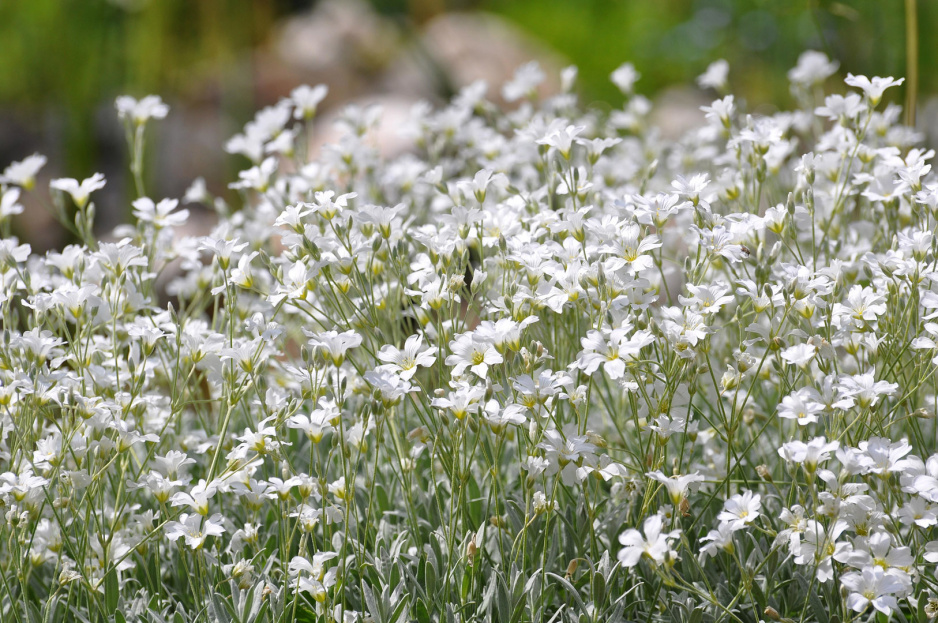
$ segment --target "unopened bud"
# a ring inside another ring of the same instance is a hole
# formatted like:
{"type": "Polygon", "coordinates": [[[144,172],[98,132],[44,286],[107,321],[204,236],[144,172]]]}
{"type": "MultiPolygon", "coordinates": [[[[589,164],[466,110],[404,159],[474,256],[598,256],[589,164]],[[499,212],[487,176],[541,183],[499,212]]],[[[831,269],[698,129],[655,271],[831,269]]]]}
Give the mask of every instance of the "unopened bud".
{"type": "Polygon", "coordinates": [[[771,473],[768,468],[765,464],[761,464],[756,467],[757,474],[764,480],[772,484],[773,480],[771,473]]]}

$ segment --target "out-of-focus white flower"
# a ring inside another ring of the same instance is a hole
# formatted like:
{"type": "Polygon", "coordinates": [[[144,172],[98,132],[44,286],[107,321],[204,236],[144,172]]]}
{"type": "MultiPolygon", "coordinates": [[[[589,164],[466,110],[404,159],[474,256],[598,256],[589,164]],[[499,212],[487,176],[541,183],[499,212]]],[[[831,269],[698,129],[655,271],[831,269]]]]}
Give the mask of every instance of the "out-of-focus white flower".
{"type": "Polygon", "coordinates": [[[178,199],[163,199],[157,203],[146,197],[142,197],[135,200],[132,204],[134,208],[133,214],[139,221],[151,223],[158,228],[184,225],[189,215],[189,211],[184,209],[175,211],[178,206],[178,199]]]}
{"type": "Polygon", "coordinates": [[[799,57],[796,67],[788,71],[788,77],[791,82],[799,85],[809,87],[822,82],[835,73],[839,65],[836,61],[831,61],[824,53],[810,50],[802,53],[799,57]]]}
{"type": "Polygon", "coordinates": [[[123,120],[129,120],[138,125],[144,124],[151,119],[162,119],[166,117],[169,111],[169,107],[162,100],[158,95],[148,95],[139,100],[127,95],[123,95],[116,98],[115,104],[119,117],[123,120]]]}
{"type": "Polygon", "coordinates": [[[610,75],[610,79],[613,83],[623,94],[628,95],[633,93],[635,83],[642,76],[631,63],[623,63],[610,75]]]}
{"type": "Polygon", "coordinates": [[[522,98],[533,94],[540,83],[545,79],[545,75],[539,65],[535,60],[519,67],[516,71],[513,78],[503,86],[502,93],[505,100],[509,102],[513,102],[522,98]]]}
{"type": "Polygon", "coordinates": [[[77,180],[70,178],[61,178],[50,181],[50,188],[67,193],[71,196],[75,204],[80,208],[84,208],[87,204],[91,193],[104,187],[106,183],[103,173],[96,173],[90,178],[85,178],[80,184],[77,180]]]}
{"type": "Polygon", "coordinates": [[[328,93],[328,86],[321,84],[314,87],[303,85],[296,88],[291,92],[291,99],[294,105],[294,117],[297,119],[303,119],[307,120],[312,118],[316,115],[319,104],[324,100],[328,93]]]}
{"type": "Polygon", "coordinates": [[[0,177],[0,183],[16,184],[26,190],[31,190],[35,185],[35,178],[39,171],[47,163],[47,158],[43,155],[37,153],[29,156],[20,161],[14,162],[7,166],[0,177]]]}
{"type": "Polygon", "coordinates": [[[889,77],[874,77],[871,79],[863,75],[857,76],[849,73],[845,80],[846,84],[861,89],[870,100],[871,104],[875,107],[880,102],[883,94],[886,89],[891,87],[900,85],[904,82],[904,78],[896,79],[889,77]]]}
{"type": "Polygon", "coordinates": [[[697,77],[697,84],[702,88],[710,88],[720,91],[726,90],[729,71],[729,64],[725,59],[720,59],[710,64],[704,73],[697,77]]]}

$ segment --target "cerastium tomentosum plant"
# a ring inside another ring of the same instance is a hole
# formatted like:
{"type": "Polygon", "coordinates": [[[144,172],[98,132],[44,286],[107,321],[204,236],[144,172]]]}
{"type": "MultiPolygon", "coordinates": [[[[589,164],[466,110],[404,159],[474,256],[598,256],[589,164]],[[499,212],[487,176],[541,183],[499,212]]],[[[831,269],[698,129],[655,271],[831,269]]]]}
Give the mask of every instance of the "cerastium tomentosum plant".
{"type": "Polygon", "coordinates": [[[724,96],[705,108],[706,122],[677,141],[666,142],[649,121],[650,102],[632,91],[639,74],[627,64],[612,75],[627,101],[610,115],[578,107],[574,68],[563,71],[561,95],[537,100],[541,69],[527,64],[501,94],[516,106],[505,112],[486,99],[486,85],[472,84],[443,108],[417,105],[406,129],[414,149],[382,156],[375,138],[381,110],[349,106],[338,121],[339,138],[311,160],[313,125],[326,89],[303,87],[250,122],[226,148],[253,161],[233,185],[244,201],[231,207],[196,182],[185,199],[215,207],[219,222],[207,237],[186,236],[187,212],[174,200],[143,197],[144,129],[169,111],[159,98],[120,98],[138,197],[133,203],[134,223],[96,240],[93,196],[104,176],[52,181],[53,208],[80,242],[40,257],[10,235],[10,221],[46,159],[35,155],[4,170],[0,203],[3,342],[0,355],[0,617],[4,622],[73,621],[165,622],[408,621],[918,621],[938,613],[938,462],[935,415],[938,404],[938,182],[916,132],[897,124],[900,108],[882,103],[883,92],[902,81],[847,75],[847,94],[823,97],[823,85],[839,68],[822,54],[809,51],[789,74],[798,110],[751,117],[727,90],[727,64],[716,62],[698,82],[724,96]]]}

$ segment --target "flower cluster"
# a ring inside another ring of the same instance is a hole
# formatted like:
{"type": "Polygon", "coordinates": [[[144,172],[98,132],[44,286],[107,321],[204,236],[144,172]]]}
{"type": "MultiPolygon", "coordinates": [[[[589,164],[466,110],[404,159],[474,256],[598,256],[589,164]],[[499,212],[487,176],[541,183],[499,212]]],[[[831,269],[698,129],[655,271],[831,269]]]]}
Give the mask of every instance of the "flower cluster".
{"type": "Polygon", "coordinates": [[[700,126],[671,142],[650,123],[651,103],[635,91],[641,75],[628,63],[611,74],[626,101],[611,113],[581,108],[574,91],[576,68],[563,70],[561,94],[539,100],[544,71],[529,63],[500,91],[510,110],[495,106],[484,83],[471,84],[441,108],[418,104],[402,130],[412,148],[392,154],[379,140],[380,108],[349,106],[338,116],[336,141],[314,149],[326,87],[303,87],[259,114],[225,148],[249,161],[222,198],[197,181],[183,199],[148,197],[143,186],[144,129],[171,112],[158,97],[118,99],[136,181],[131,223],[100,239],[94,235],[95,193],[107,183],[102,175],[51,181],[52,208],[75,237],[67,247],[40,256],[12,235],[11,224],[46,161],[39,154],[9,165],[0,177],[0,578],[1,620],[248,621],[665,621],[854,620],[857,616],[918,620],[938,613],[938,375],[938,180],[917,132],[898,123],[901,110],[883,99],[901,80],[848,75],[838,94],[822,95],[839,67],[821,53],[807,52],[789,74],[796,110],[754,116],[728,92],[730,67],[714,62],[697,84],[722,96],[704,109],[700,126]],[[219,217],[211,231],[196,234],[181,203],[205,205],[219,217]]]}

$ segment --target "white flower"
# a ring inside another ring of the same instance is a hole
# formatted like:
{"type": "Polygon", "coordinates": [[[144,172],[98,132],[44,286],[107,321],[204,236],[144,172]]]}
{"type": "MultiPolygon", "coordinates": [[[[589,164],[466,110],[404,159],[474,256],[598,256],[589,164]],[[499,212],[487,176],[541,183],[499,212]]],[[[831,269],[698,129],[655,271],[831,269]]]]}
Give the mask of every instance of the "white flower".
{"type": "Polygon", "coordinates": [[[178,200],[172,199],[164,199],[156,203],[146,197],[142,197],[135,200],[132,204],[134,208],[133,214],[139,221],[152,223],[157,228],[184,225],[189,215],[189,211],[184,209],[174,212],[178,206],[178,200]]]}
{"type": "Polygon", "coordinates": [[[480,340],[474,333],[468,333],[460,335],[448,345],[453,354],[448,356],[445,361],[446,366],[453,366],[452,376],[462,376],[467,368],[476,375],[483,379],[487,376],[489,366],[503,362],[503,357],[490,342],[480,340]]]}
{"type": "Polygon", "coordinates": [[[886,312],[885,297],[877,293],[872,288],[853,285],[850,290],[845,303],[835,303],[832,310],[835,317],[845,324],[862,328],[867,324],[875,321],[880,316],[886,312]]]}
{"type": "Polygon", "coordinates": [[[649,517],[644,521],[642,530],[644,534],[633,528],[621,533],[618,540],[623,547],[618,554],[618,558],[622,565],[629,568],[635,566],[643,558],[647,558],[657,565],[676,560],[676,553],[671,548],[671,541],[678,539],[680,535],[680,530],[674,530],[666,533],[663,529],[663,519],[661,515],[656,514],[649,517]]]}
{"type": "Polygon", "coordinates": [[[583,370],[586,374],[593,375],[601,365],[609,378],[615,380],[620,378],[624,375],[627,363],[638,358],[640,350],[654,342],[654,338],[648,330],[640,330],[631,335],[632,325],[626,324],[616,329],[606,329],[602,331],[590,330],[585,337],[580,340],[584,350],[577,355],[576,366],[583,370]]]}
{"type": "Polygon", "coordinates": [[[485,393],[485,388],[472,386],[466,383],[459,382],[454,384],[455,391],[450,392],[449,397],[439,397],[435,398],[431,401],[431,405],[435,408],[448,410],[452,413],[454,417],[460,420],[464,418],[469,414],[478,412],[481,407],[480,401],[483,397],[485,393]]]}
{"type": "Polygon", "coordinates": [[[247,189],[254,190],[260,193],[265,193],[270,187],[274,174],[278,167],[278,160],[274,157],[268,157],[258,165],[239,172],[239,181],[229,184],[229,188],[236,189],[247,189]]]}
{"type": "Polygon", "coordinates": [[[828,532],[823,524],[815,520],[809,520],[803,534],[799,549],[795,557],[795,563],[816,568],[816,576],[818,581],[824,583],[830,581],[833,577],[833,568],[832,559],[843,561],[849,553],[849,543],[836,541],[848,526],[845,521],[835,521],[828,532]]]}
{"type": "Polygon", "coordinates": [[[331,220],[342,213],[349,208],[351,200],[357,197],[357,193],[346,193],[336,196],[334,191],[315,192],[315,202],[302,204],[304,208],[309,208],[311,212],[319,215],[327,220],[331,220]]]}
{"type": "Polygon", "coordinates": [[[208,500],[214,496],[217,491],[217,487],[215,483],[208,483],[203,479],[188,492],[181,492],[174,494],[170,499],[171,506],[188,506],[200,515],[205,516],[209,513],[208,500]]]}
{"type": "Polygon", "coordinates": [[[646,473],[646,476],[663,484],[667,490],[671,501],[675,508],[680,508],[681,503],[687,496],[704,478],[698,473],[683,475],[676,475],[669,477],[658,471],[646,473]]]}
{"type": "Polygon", "coordinates": [[[18,185],[27,190],[31,190],[35,184],[35,178],[39,171],[46,163],[47,159],[44,155],[38,154],[33,154],[20,161],[14,162],[7,166],[0,177],[0,182],[18,185]]]}
{"type": "Polygon", "coordinates": [[[866,94],[873,106],[878,105],[885,90],[890,87],[901,85],[904,81],[904,77],[897,80],[891,77],[874,77],[871,79],[863,75],[858,76],[848,73],[845,83],[860,89],[866,94]]]}
{"type": "Polygon", "coordinates": [[[717,123],[727,128],[730,128],[730,123],[736,109],[735,104],[735,100],[733,95],[728,95],[719,100],[715,100],[710,106],[704,106],[700,108],[705,114],[705,118],[712,123],[717,123]]]}
{"type": "Polygon", "coordinates": [[[879,400],[881,396],[892,396],[898,388],[898,384],[875,380],[874,372],[867,373],[848,376],[842,376],[839,380],[839,389],[843,396],[853,399],[863,408],[875,406],[879,400]]]}
{"type": "Polygon", "coordinates": [[[156,455],[152,458],[154,467],[167,477],[184,476],[187,466],[193,465],[197,462],[186,454],[187,453],[174,450],[169,450],[164,456],[156,455]]]}
{"type": "Polygon", "coordinates": [[[813,360],[817,352],[817,347],[812,344],[801,343],[782,350],[780,354],[783,360],[789,364],[801,367],[805,366],[813,360]]]}
{"type": "Polygon", "coordinates": [[[204,177],[197,177],[191,184],[186,191],[183,202],[187,204],[192,203],[209,203],[211,200],[211,196],[208,191],[204,177]]]}
{"type": "Polygon", "coordinates": [[[830,453],[835,451],[841,446],[837,440],[828,442],[824,436],[812,439],[808,444],[798,441],[792,441],[784,444],[778,450],[778,454],[787,461],[804,465],[805,469],[810,475],[816,471],[818,465],[830,459],[830,453]]]}
{"type": "Polygon", "coordinates": [[[532,508],[536,514],[542,514],[553,509],[555,502],[548,500],[543,491],[536,491],[532,497],[532,508]]]}
{"type": "Polygon", "coordinates": [[[714,556],[722,550],[731,553],[735,550],[733,535],[739,528],[737,524],[730,522],[719,524],[717,529],[710,530],[707,535],[700,539],[701,543],[706,543],[700,550],[699,556],[702,563],[709,556],[714,556]]]}
{"type": "Polygon", "coordinates": [[[682,305],[694,308],[697,312],[708,315],[718,313],[723,306],[733,301],[734,297],[728,294],[729,290],[729,286],[722,282],[718,282],[708,285],[701,285],[687,284],[686,286],[691,295],[690,297],[678,296],[678,300],[682,305]]]}
{"type": "Polygon", "coordinates": [[[571,124],[569,125],[556,127],[552,126],[544,137],[537,140],[537,144],[555,148],[566,159],[570,159],[572,146],[576,140],[578,135],[585,130],[585,126],[576,126],[571,124]]]}
{"type": "Polygon", "coordinates": [[[915,560],[910,548],[896,544],[888,532],[881,530],[873,533],[867,537],[859,537],[854,542],[854,548],[845,561],[849,566],[859,569],[875,566],[882,568],[888,573],[907,583],[910,579],[908,571],[913,567],[915,560]]]}
{"type": "Polygon", "coordinates": [[[702,88],[711,88],[720,91],[724,90],[727,86],[727,82],[729,70],[729,64],[726,60],[720,59],[710,64],[704,73],[697,78],[697,84],[702,88]]]}
{"type": "Polygon", "coordinates": [[[318,400],[319,408],[313,410],[309,415],[297,414],[290,417],[287,421],[287,427],[303,430],[308,439],[314,443],[319,443],[325,434],[334,430],[334,426],[339,422],[340,412],[335,402],[323,397],[318,400]]]}
{"type": "Polygon", "coordinates": [[[814,388],[806,387],[795,391],[784,398],[779,406],[778,411],[779,417],[787,419],[796,419],[799,425],[804,425],[818,421],[818,414],[824,412],[824,405],[819,402],[820,396],[814,388]]]}
{"type": "Polygon", "coordinates": [[[794,505],[790,509],[784,508],[779,518],[782,521],[785,528],[779,532],[775,543],[782,543],[787,541],[789,546],[789,552],[793,555],[797,555],[800,551],[801,536],[808,525],[805,518],[805,509],[800,505],[794,505]]]}
{"type": "Polygon", "coordinates": [[[405,394],[417,391],[419,388],[413,386],[409,381],[387,369],[380,368],[373,371],[365,372],[364,379],[376,390],[386,408],[398,404],[405,394]]]}
{"type": "Polygon", "coordinates": [[[878,474],[885,474],[904,471],[910,464],[907,460],[901,459],[911,452],[912,448],[906,438],[894,443],[887,439],[879,437],[873,437],[859,443],[857,448],[869,457],[869,471],[878,474]]]}
{"type": "Polygon", "coordinates": [[[221,525],[221,515],[217,514],[205,519],[199,514],[188,514],[184,513],[179,516],[179,521],[170,521],[165,525],[164,530],[168,539],[175,541],[182,537],[190,548],[194,550],[202,549],[208,536],[219,536],[225,532],[225,528],[221,525]]]}
{"type": "Polygon", "coordinates": [[[302,85],[294,89],[291,93],[291,99],[294,105],[294,117],[297,119],[310,119],[315,116],[319,105],[328,93],[328,86],[321,84],[314,87],[306,85],[302,85]]]}
{"type": "Polygon", "coordinates": [[[484,203],[489,186],[502,187],[507,186],[509,182],[507,177],[502,173],[496,173],[490,169],[480,169],[473,177],[472,181],[461,181],[456,184],[467,197],[474,197],[480,204],[484,203]]]}
{"type": "Polygon", "coordinates": [[[913,497],[898,509],[898,515],[901,522],[905,525],[916,525],[922,528],[927,528],[933,526],[938,525],[938,509],[932,504],[925,499],[918,497],[913,497]]]}
{"type": "Polygon", "coordinates": [[[788,71],[788,77],[791,82],[799,85],[809,87],[822,82],[836,72],[839,65],[836,61],[831,61],[824,53],[810,50],[800,54],[796,67],[788,71]]]}
{"type": "Polygon", "coordinates": [[[837,94],[829,96],[825,99],[824,105],[815,109],[815,114],[822,117],[835,121],[856,119],[867,108],[861,97],[855,93],[850,93],[845,96],[837,94]]]}
{"type": "Polygon", "coordinates": [[[925,462],[924,469],[920,469],[903,476],[911,481],[911,485],[910,489],[930,501],[934,502],[938,502],[938,455],[933,455],[925,462]]]}
{"type": "Polygon", "coordinates": [[[562,390],[563,373],[555,373],[548,369],[540,369],[535,376],[527,375],[521,375],[512,379],[512,386],[518,393],[518,400],[528,408],[535,409],[540,404],[550,404],[550,399],[562,390]]]}
{"type": "MultiPolygon", "coordinates": [[[[372,205],[366,205],[359,209],[357,215],[358,219],[362,226],[362,230],[366,235],[370,235],[370,229],[376,227],[380,235],[385,239],[389,239],[395,224],[400,222],[398,215],[405,210],[406,206],[402,203],[392,207],[372,205]]],[[[340,200],[348,195],[343,195],[340,200]]]]}
{"type": "Polygon", "coordinates": [[[618,87],[623,94],[628,95],[632,94],[635,82],[642,76],[637,72],[634,66],[630,63],[624,63],[617,68],[610,76],[610,80],[618,87]]]}
{"type": "Polygon", "coordinates": [[[743,527],[753,521],[760,516],[761,504],[761,495],[755,494],[751,491],[745,491],[744,493],[735,495],[724,502],[724,510],[718,514],[717,519],[722,522],[728,523],[738,528],[743,527]]]}
{"type": "Polygon", "coordinates": [[[578,75],[578,67],[573,65],[562,68],[560,75],[561,77],[561,90],[565,93],[570,93],[574,88],[578,75]]]}
{"type": "Polygon", "coordinates": [[[329,331],[316,333],[303,329],[307,337],[309,346],[329,360],[336,367],[341,367],[348,351],[362,345],[362,336],[352,330],[340,333],[336,331],[329,331]]]}
{"type": "Polygon", "coordinates": [[[525,415],[527,408],[522,405],[516,404],[509,404],[502,408],[494,398],[485,404],[483,415],[494,432],[498,433],[504,431],[509,424],[520,425],[527,423],[527,418],[525,415]]]}
{"type": "Polygon", "coordinates": [[[513,102],[524,97],[530,96],[536,89],[539,84],[544,80],[545,76],[536,60],[518,67],[511,81],[505,83],[502,89],[502,94],[505,100],[509,102],[513,102]]]}
{"type": "Polygon", "coordinates": [[[19,245],[17,238],[8,238],[4,239],[0,239],[0,265],[4,270],[9,266],[26,262],[30,256],[31,250],[31,246],[27,244],[19,245]]]}
{"type": "Polygon", "coordinates": [[[668,307],[661,309],[661,328],[665,336],[681,358],[691,358],[695,355],[694,347],[707,338],[710,331],[702,315],[688,308],[668,307]]]}
{"type": "Polygon", "coordinates": [[[0,188],[0,220],[10,216],[22,213],[24,208],[18,201],[20,197],[20,189],[16,188],[7,188],[5,191],[0,188]]]}
{"type": "Polygon", "coordinates": [[[337,571],[335,567],[326,570],[324,564],[338,556],[335,552],[320,552],[313,555],[312,560],[296,555],[290,562],[288,567],[291,586],[303,592],[307,592],[317,603],[323,603],[326,599],[328,591],[337,581],[337,571]]]}
{"type": "Polygon", "coordinates": [[[169,107],[165,104],[159,96],[153,95],[149,95],[139,100],[130,96],[123,95],[118,97],[115,102],[115,106],[121,119],[127,119],[138,125],[142,125],[150,119],[162,119],[166,117],[169,111],[169,107]]]}
{"type": "Polygon", "coordinates": [[[91,193],[104,187],[106,183],[103,173],[96,173],[90,178],[86,178],[80,184],[77,180],[70,178],[61,178],[50,181],[50,188],[70,194],[77,207],[84,208],[87,204],[91,193]]]}
{"type": "Polygon", "coordinates": [[[856,612],[863,612],[871,603],[876,610],[888,616],[899,607],[895,595],[905,593],[907,588],[900,580],[887,574],[881,567],[872,566],[863,569],[862,571],[845,574],[841,579],[841,583],[850,592],[847,597],[847,607],[856,612]]]}
{"type": "Polygon", "coordinates": [[[402,379],[407,380],[413,377],[419,367],[429,367],[437,360],[432,348],[421,349],[423,342],[423,335],[417,334],[408,337],[403,349],[398,349],[391,345],[385,345],[377,354],[379,360],[387,362],[378,369],[385,369],[391,372],[399,374],[402,379]]]}

